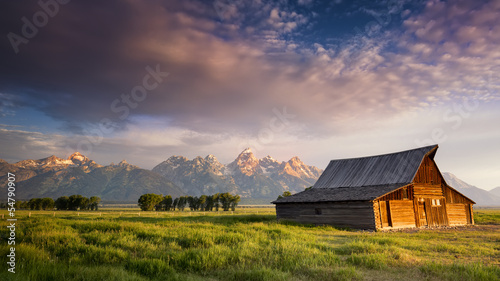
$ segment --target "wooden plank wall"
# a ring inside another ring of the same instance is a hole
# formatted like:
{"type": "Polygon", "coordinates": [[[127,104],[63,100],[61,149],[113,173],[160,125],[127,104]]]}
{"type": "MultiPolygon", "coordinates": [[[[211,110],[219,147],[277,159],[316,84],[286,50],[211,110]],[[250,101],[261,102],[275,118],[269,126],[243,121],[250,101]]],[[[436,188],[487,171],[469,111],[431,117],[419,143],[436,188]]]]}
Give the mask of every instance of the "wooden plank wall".
{"type": "Polygon", "coordinates": [[[390,212],[392,224],[393,228],[406,227],[414,227],[416,226],[415,222],[415,218],[413,205],[413,201],[407,200],[392,200],[388,201],[390,206],[390,212]]]}
{"type": "Polygon", "coordinates": [[[429,198],[425,198],[425,209],[427,220],[428,226],[444,226],[449,225],[448,222],[448,218],[446,210],[446,203],[444,197],[443,198],[439,200],[443,200],[440,206],[433,206],[432,203],[432,199],[429,198]]]}
{"type": "Polygon", "coordinates": [[[423,197],[425,198],[429,198],[438,199],[444,197],[443,190],[441,186],[442,185],[431,185],[415,184],[413,189],[414,191],[414,197],[419,198],[423,197]]]}
{"type": "Polygon", "coordinates": [[[409,185],[404,187],[403,187],[396,190],[382,197],[378,198],[379,201],[398,200],[408,199],[413,200],[413,196],[414,192],[413,189],[413,185],[409,185]],[[406,189],[407,191],[407,198],[404,198],[403,193],[403,189],[406,189]]]}
{"type": "Polygon", "coordinates": [[[418,183],[428,185],[426,184],[442,186],[441,185],[443,181],[442,177],[438,171],[438,169],[434,161],[427,156],[423,160],[421,165],[414,178],[414,183],[418,183]]]}
{"type": "Polygon", "coordinates": [[[452,203],[453,204],[457,203],[466,204],[472,204],[472,201],[468,199],[454,190],[443,184],[443,187],[442,187],[444,195],[448,203],[452,203]]]}
{"type": "Polygon", "coordinates": [[[347,227],[359,229],[375,229],[375,220],[372,202],[366,201],[356,201],[352,202],[338,202],[310,203],[276,204],[277,220],[290,220],[305,224],[326,225],[331,225],[341,227],[347,227]],[[317,214],[316,209],[319,209],[321,214],[317,214]]]}
{"type": "Polygon", "coordinates": [[[469,210],[469,205],[461,204],[452,204],[448,203],[446,206],[447,210],[449,225],[464,225],[468,223],[468,218],[467,214],[469,210]]]}

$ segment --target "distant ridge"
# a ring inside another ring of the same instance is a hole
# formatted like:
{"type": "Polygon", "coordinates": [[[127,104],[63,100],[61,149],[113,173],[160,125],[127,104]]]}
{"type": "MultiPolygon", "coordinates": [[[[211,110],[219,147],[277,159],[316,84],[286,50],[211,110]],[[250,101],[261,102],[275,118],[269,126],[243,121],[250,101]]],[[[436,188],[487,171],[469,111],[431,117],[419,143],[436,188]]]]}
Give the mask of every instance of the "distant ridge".
{"type": "MultiPolygon", "coordinates": [[[[50,197],[55,198],[66,195],[79,194],[86,196],[99,196],[103,200],[136,202],[140,195],[147,193],[169,194],[173,196],[179,196],[184,194],[181,189],[167,179],[153,172],[129,164],[125,161],[121,161],[118,165],[101,166],[76,151],[67,160],[53,156],[37,160],[28,159],[12,164],[0,160],[0,183],[2,187],[6,186],[8,172],[15,173],[17,185],[16,199],[28,199],[36,197],[50,197]]],[[[0,199],[5,199],[7,193],[3,192],[0,199]]]]}
{"type": "Polygon", "coordinates": [[[500,187],[497,187],[495,188],[491,190],[490,189],[490,193],[494,194],[495,196],[499,196],[500,198],[500,187]]]}
{"type": "Polygon", "coordinates": [[[446,183],[455,189],[476,202],[478,206],[500,206],[500,197],[496,196],[493,192],[489,192],[487,191],[471,185],[461,180],[453,174],[446,172],[442,173],[446,183]]]}

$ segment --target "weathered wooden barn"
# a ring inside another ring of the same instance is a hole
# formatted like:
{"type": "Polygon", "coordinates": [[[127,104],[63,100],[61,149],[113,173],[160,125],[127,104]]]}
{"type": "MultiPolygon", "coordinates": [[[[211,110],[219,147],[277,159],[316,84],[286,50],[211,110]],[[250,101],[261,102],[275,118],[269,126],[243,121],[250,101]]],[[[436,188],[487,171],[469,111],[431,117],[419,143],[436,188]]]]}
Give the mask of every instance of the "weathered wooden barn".
{"type": "Polygon", "coordinates": [[[434,226],[446,226],[474,224],[473,213],[473,201],[454,189],[446,183],[434,160],[438,146],[434,145],[395,153],[375,156],[349,159],[332,160],[313,187],[302,192],[274,201],[278,220],[291,220],[301,223],[323,225],[323,224],[361,229],[383,229],[434,226]]]}

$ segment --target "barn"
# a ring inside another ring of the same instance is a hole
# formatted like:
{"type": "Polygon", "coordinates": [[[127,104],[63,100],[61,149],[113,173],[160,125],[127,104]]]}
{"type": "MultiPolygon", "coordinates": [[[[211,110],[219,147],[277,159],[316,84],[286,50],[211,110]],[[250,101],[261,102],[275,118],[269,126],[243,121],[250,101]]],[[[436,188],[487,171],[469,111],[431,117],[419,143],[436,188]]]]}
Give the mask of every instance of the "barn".
{"type": "Polygon", "coordinates": [[[438,145],[433,145],[395,153],[367,157],[332,160],[312,188],[293,195],[275,200],[277,219],[294,221],[305,224],[330,225],[360,229],[368,229],[372,230],[417,227],[448,226],[474,224],[473,213],[473,201],[454,189],[446,183],[434,160],[438,145]]]}

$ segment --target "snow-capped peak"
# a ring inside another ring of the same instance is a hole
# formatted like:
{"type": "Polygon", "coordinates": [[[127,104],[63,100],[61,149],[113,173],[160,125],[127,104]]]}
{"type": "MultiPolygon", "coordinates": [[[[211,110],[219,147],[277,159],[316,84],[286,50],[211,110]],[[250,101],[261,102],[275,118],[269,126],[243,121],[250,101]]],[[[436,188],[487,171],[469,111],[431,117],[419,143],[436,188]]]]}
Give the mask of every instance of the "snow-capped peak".
{"type": "Polygon", "coordinates": [[[250,147],[249,147],[245,149],[239,154],[247,154],[252,153],[252,151],[250,147]]]}
{"type": "Polygon", "coordinates": [[[211,163],[215,163],[219,161],[217,159],[214,155],[210,154],[206,156],[205,159],[207,161],[211,163]]]}
{"type": "Polygon", "coordinates": [[[71,160],[73,162],[77,162],[82,163],[87,161],[88,159],[88,158],[84,156],[81,153],[77,152],[76,152],[67,158],[69,159],[67,160],[71,160]]]}

